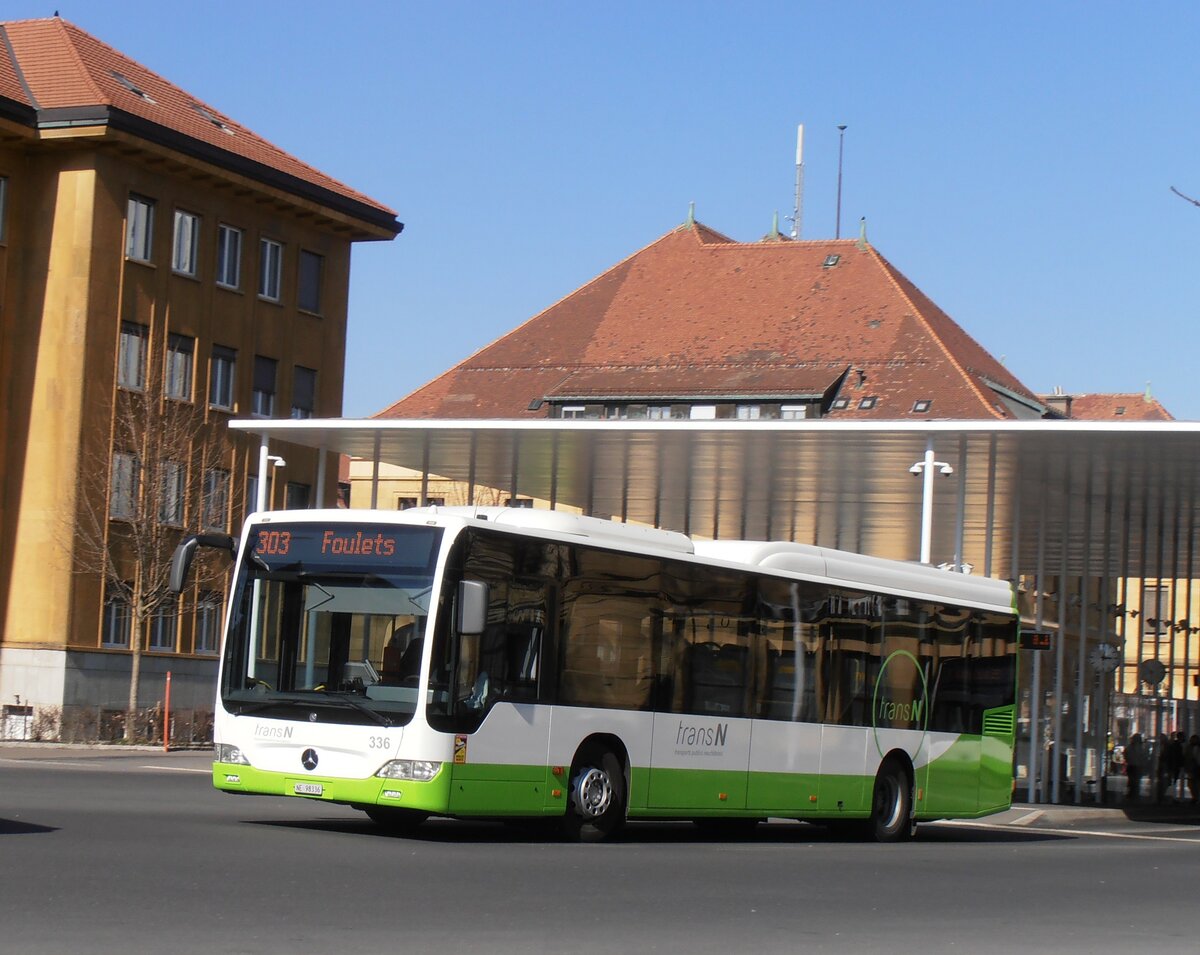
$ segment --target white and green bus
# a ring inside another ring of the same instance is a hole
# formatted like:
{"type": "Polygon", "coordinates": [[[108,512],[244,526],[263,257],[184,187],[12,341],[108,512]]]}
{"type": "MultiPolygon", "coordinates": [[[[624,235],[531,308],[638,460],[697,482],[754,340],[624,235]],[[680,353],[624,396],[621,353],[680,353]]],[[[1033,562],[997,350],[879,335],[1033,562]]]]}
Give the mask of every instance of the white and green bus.
{"type": "MultiPolygon", "coordinates": [[[[215,720],[213,784],[223,791],[321,799],[358,808],[383,825],[403,831],[430,817],[557,818],[568,837],[607,838],[629,819],[686,819],[738,828],[772,816],[820,822],[894,841],[910,837],[918,820],[977,817],[1008,808],[1012,795],[1017,622],[1010,586],[1003,582],[799,544],[743,541],[697,542],[682,534],[548,511],[487,507],[429,507],[396,512],[312,510],[253,514],[236,549],[236,569],[222,652],[215,720]]],[[[182,587],[196,545],[219,543],[210,536],[182,544],[175,563],[175,587],[182,587]]]]}

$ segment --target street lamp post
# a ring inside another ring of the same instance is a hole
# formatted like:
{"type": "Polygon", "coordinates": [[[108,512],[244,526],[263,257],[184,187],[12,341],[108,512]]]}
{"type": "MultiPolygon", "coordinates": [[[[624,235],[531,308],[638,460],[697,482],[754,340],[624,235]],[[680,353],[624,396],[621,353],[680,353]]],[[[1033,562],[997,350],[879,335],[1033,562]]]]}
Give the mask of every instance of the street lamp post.
{"type": "Polygon", "coordinates": [[[936,461],[933,446],[933,439],[928,438],[924,459],[913,464],[909,473],[923,477],[921,528],[920,562],[928,565],[931,561],[931,541],[933,488],[935,468],[943,477],[953,474],[953,468],[949,463],[936,461]]]}

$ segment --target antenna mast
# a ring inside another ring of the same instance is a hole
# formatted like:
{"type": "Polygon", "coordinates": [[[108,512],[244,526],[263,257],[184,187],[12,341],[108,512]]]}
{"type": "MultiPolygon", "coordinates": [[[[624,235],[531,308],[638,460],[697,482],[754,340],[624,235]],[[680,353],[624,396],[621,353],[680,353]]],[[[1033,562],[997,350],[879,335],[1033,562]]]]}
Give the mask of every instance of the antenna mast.
{"type": "Polygon", "coordinates": [[[802,221],[803,183],[803,136],[804,126],[799,124],[797,135],[795,197],[794,212],[791,218],[792,222],[791,238],[796,239],[800,237],[802,221]]]}

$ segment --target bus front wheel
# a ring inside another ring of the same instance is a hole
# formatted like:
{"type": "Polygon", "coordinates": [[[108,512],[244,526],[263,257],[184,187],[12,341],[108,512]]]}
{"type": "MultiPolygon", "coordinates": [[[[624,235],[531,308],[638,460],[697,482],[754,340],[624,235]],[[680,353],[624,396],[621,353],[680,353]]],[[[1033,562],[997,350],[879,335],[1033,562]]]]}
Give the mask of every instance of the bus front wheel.
{"type": "Polygon", "coordinates": [[[913,786],[909,773],[898,759],[889,759],[881,767],[874,782],[870,823],[871,833],[878,842],[899,842],[909,840],[915,833],[913,786]]]}
{"type": "Polygon", "coordinates": [[[607,749],[591,748],[580,752],[571,769],[566,810],[564,818],[564,833],[570,841],[602,841],[615,835],[624,824],[626,807],[625,777],[621,762],[616,755],[607,749]]]}

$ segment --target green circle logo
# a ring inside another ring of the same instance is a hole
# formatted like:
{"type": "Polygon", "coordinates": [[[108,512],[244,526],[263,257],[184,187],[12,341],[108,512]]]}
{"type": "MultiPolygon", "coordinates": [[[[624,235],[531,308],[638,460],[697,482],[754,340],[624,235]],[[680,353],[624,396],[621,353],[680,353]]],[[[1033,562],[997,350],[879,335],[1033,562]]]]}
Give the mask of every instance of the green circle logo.
{"type": "MultiPolygon", "coordinates": [[[[886,657],[876,678],[871,709],[873,734],[877,750],[881,758],[885,755],[879,739],[879,722],[882,715],[888,722],[899,721],[918,725],[908,727],[921,729],[921,738],[915,749],[907,754],[914,760],[923,746],[927,733],[929,714],[929,698],[927,680],[924,670],[916,656],[907,650],[896,650],[886,657]],[[881,699],[881,690],[884,685],[884,678],[889,666],[903,666],[907,660],[920,678],[921,692],[920,699],[894,700],[885,695],[881,699]]],[[[890,724],[883,729],[893,729],[890,724]]]]}

